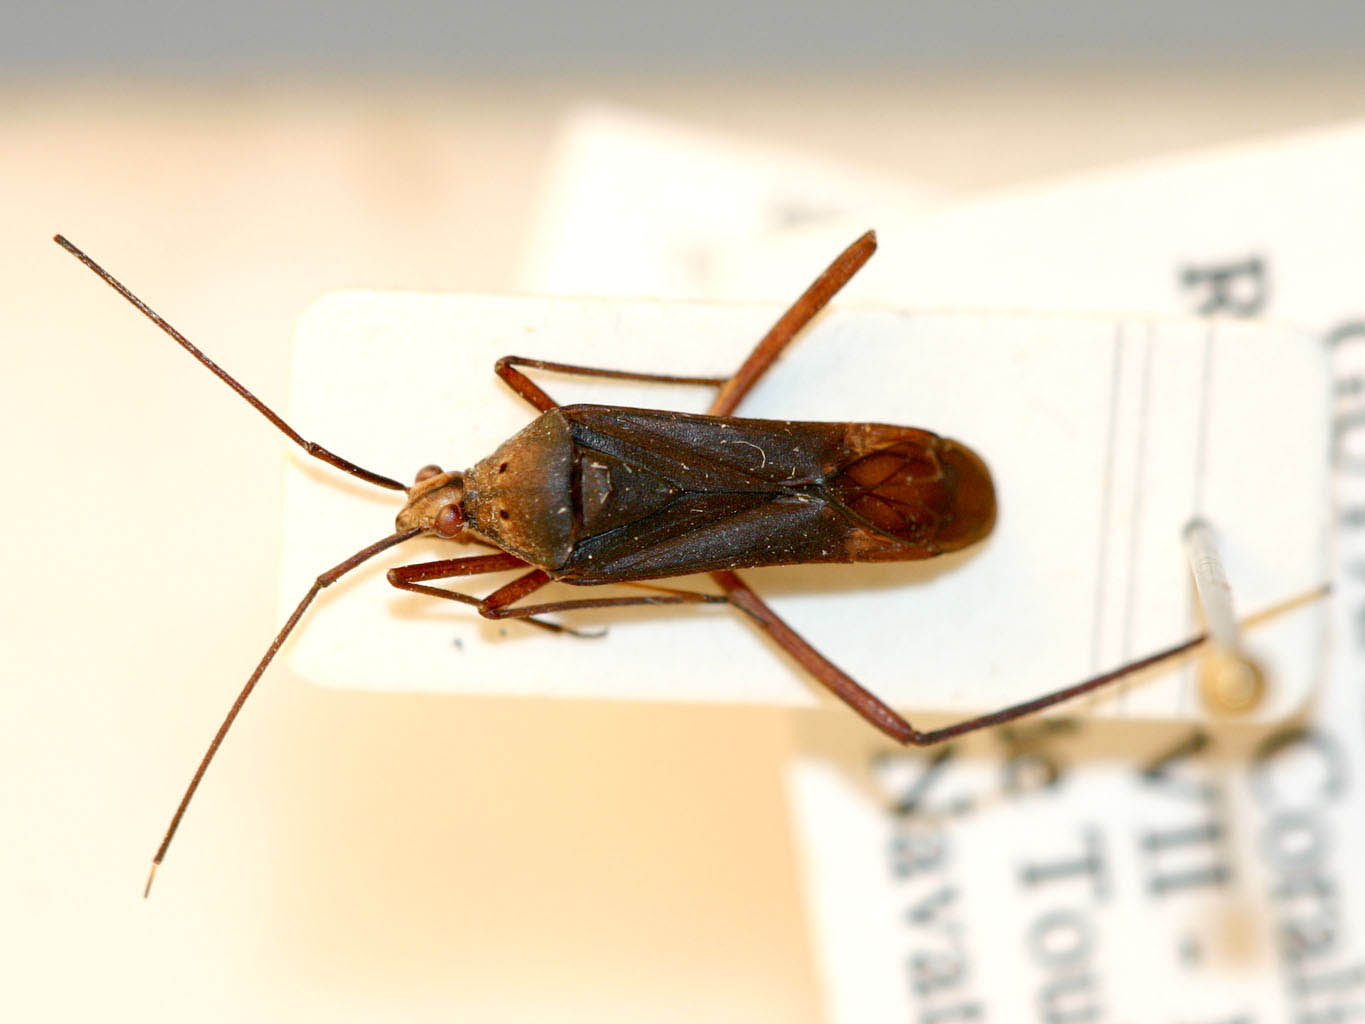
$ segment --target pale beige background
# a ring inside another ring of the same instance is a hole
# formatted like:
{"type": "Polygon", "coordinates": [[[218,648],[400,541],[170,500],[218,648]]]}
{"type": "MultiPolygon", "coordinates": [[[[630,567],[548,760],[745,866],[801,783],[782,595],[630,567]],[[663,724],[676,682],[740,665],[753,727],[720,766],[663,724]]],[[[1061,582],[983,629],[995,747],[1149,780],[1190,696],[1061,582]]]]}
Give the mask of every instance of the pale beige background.
{"type": "Polygon", "coordinates": [[[353,88],[287,82],[241,90],[110,84],[0,91],[0,314],[5,530],[0,818],[0,987],[9,1019],[402,1020],[819,1020],[818,1000],[779,781],[791,719],[779,711],[358,695],[310,690],[282,670],[271,673],[209,779],[149,902],[138,898],[147,862],[188,774],[235,689],[273,631],[282,439],[47,240],[58,229],[85,246],[269,401],[283,398],[291,322],[320,293],[352,285],[476,291],[511,287],[560,115],[578,98],[614,100],[730,134],[972,192],[1027,179],[1365,114],[1365,74],[1318,69],[1234,73],[1161,70],[828,81],[679,81],[586,90],[568,84],[353,88]]]}

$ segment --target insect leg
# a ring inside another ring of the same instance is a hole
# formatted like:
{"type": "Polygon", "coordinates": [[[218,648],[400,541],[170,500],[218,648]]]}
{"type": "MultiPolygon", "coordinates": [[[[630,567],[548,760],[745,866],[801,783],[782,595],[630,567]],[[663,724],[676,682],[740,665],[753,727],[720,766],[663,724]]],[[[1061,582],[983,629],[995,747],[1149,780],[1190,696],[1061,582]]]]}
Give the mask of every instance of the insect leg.
{"type": "Polygon", "coordinates": [[[816,315],[868,260],[876,249],[875,232],[868,231],[853,243],[818,277],[769,330],[735,374],[728,379],[639,373],[598,368],[511,356],[501,358],[495,365],[495,372],[521,397],[541,412],[557,407],[557,403],[515,366],[523,366],[578,375],[661,383],[690,384],[719,387],[721,391],[709,411],[712,415],[728,416],[800,330],[816,315]]]}
{"type": "Polygon", "coordinates": [[[495,363],[495,373],[501,378],[520,396],[542,413],[559,405],[533,382],[515,367],[520,366],[582,376],[629,380],[657,383],[698,385],[714,387],[721,387],[728,378],[722,377],[700,377],[654,374],[623,371],[547,361],[515,356],[504,356],[495,363]]]}
{"type": "Polygon", "coordinates": [[[844,250],[773,325],[736,372],[724,385],[708,412],[717,416],[729,416],[800,330],[818,313],[867,261],[876,250],[876,237],[874,231],[868,231],[844,250]]]}
{"type": "Polygon", "coordinates": [[[1207,634],[1200,634],[1182,642],[1121,666],[1113,670],[1033,699],[941,728],[922,732],[915,730],[908,742],[918,746],[928,746],[978,730],[1004,724],[1098,689],[1136,672],[1192,651],[1208,639],[1207,634]]]}
{"type": "MultiPolygon", "coordinates": [[[[1098,689],[1134,673],[1187,654],[1208,640],[1208,633],[1203,633],[1083,681],[1016,705],[935,730],[916,732],[911,742],[917,745],[930,745],[979,729],[1006,723],[1098,689]]],[[[1260,625],[1312,602],[1327,597],[1331,592],[1331,584],[1324,584],[1295,595],[1246,617],[1237,624],[1243,629],[1260,625]]]]}
{"type": "MultiPolygon", "coordinates": [[[[776,642],[825,686],[883,732],[905,745],[929,746],[985,728],[1002,725],[1100,689],[1130,675],[1187,654],[1207,641],[1208,635],[1202,633],[1101,674],[1033,699],[933,730],[919,731],[832,663],[777,617],[737,575],[726,570],[709,574],[721,585],[732,604],[749,614],[776,642]]],[[[1249,626],[1269,620],[1330,594],[1330,585],[1324,585],[1298,595],[1246,618],[1240,625],[1249,626]]]]}
{"type": "Polygon", "coordinates": [[[575,599],[556,602],[543,603],[516,608],[511,605],[551,582],[552,578],[541,570],[535,570],[509,583],[483,600],[479,606],[480,614],[496,619],[525,617],[539,613],[595,608],[710,603],[728,603],[728,599],[721,595],[667,588],[644,587],[657,591],[649,596],[633,597],[575,599]]]}
{"type": "Polygon", "coordinates": [[[818,681],[870,723],[884,733],[902,744],[915,743],[916,730],[898,714],[817,651],[782,620],[732,571],[719,571],[710,574],[723,589],[730,602],[747,614],[818,681]]]}
{"type": "MultiPolygon", "coordinates": [[[[710,573],[734,605],[745,612],[818,681],[879,730],[902,744],[913,743],[917,733],[901,716],[822,655],[772,611],[733,571],[710,573]]],[[[876,234],[869,230],[843,251],[776,322],[720,392],[708,411],[710,415],[729,416],[793,338],[837,293],[876,251],[876,234]]]]}
{"type": "Polygon", "coordinates": [[[921,732],[831,662],[788,626],[733,572],[723,571],[710,574],[723,588],[732,603],[748,614],[789,654],[821,683],[879,730],[904,745],[929,746],[980,729],[1005,723],[1100,687],[1126,674],[1190,650],[1204,640],[1201,636],[1109,673],[1036,699],[939,729],[921,732]]]}
{"type": "MultiPolygon", "coordinates": [[[[501,553],[493,555],[473,556],[412,564],[391,569],[387,575],[388,582],[397,588],[433,597],[464,603],[482,611],[483,599],[456,591],[424,585],[423,581],[444,579],[503,571],[510,569],[526,567],[528,563],[510,554],[501,553]]],[[[602,634],[578,631],[553,622],[527,616],[526,621],[547,631],[581,637],[595,637],[602,634]]]]}

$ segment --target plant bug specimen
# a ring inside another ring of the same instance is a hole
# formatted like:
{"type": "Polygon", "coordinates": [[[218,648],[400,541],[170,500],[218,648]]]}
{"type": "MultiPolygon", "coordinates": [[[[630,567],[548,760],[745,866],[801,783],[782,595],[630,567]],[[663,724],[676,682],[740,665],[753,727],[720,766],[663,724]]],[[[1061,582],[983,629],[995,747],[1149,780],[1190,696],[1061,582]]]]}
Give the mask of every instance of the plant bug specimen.
{"type": "Polygon", "coordinates": [[[553,633],[582,634],[544,616],[573,609],[724,602],[746,614],[816,679],[870,723],[898,743],[923,746],[1029,715],[1192,649],[1205,639],[1198,636],[1101,675],[1002,710],[931,730],[919,730],[804,641],[736,574],[735,569],[796,563],[916,560],[963,548],[986,538],[996,521],[995,492],[986,463],[965,445],[922,429],[876,424],[754,420],[731,416],[741,401],[793,339],[874,253],[877,241],[870,231],[850,245],[781,316],[732,377],[705,378],[609,370],[507,356],[496,362],[495,373],[540,414],[531,424],[464,473],[426,465],[409,486],[351,463],[301,435],[89,257],[59,234],[55,239],[314,458],[363,480],[407,495],[393,532],[320,574],[276,635],[236,698],[192,777],[152,862],[148,890],[200,781],[238,713],[273,658],[321,590],[370,558],[419,534],[492,548],[496,553],[437,560],[394,568],[387,576],[394,587],[473,606],[488,619],[516,618],[553,633]],[[707,415],[593,405],[560,406],[520,369],[718,388],[707,415]],[[520,603],[552,581],[575,585],[626,584],[646,591],[638,596],[520,603]],[[431,585],[434,581],[521,568],[524,574],[482,598],[431,585]],[[709,571],[721,594],[677,590],[650,581],[709,571]]]}

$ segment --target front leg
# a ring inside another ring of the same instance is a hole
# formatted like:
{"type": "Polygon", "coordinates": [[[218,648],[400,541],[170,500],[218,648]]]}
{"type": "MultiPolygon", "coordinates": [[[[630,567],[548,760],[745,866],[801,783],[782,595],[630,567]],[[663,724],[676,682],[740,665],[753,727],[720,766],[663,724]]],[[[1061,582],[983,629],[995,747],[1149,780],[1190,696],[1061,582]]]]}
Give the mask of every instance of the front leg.
{"type": "MultiPolygon", "coordinates": [[[[505,552],[491,555],[472,556],[413,564],[392,569],[387,574],[388,582],[396,588],[437,598],[459,602],[475,607],[482,615],[484,600],[464,593],[426,585],[425,581],[445,579],[490,573],[526,567],[529,563],[505,552]]],[[[596,637],[602,634],[578,631],[553,622],[526,615],[525,621],[547,631],[579,637],[596,637]]]]}

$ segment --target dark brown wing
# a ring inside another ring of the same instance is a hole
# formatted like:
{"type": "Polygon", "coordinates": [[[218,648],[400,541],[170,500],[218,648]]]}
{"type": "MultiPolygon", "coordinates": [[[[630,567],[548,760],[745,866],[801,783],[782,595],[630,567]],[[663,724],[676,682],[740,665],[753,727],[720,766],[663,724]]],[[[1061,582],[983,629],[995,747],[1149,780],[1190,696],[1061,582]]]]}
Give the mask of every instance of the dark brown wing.
{"type": "Polygon", "coordinates": [[[993,483],[986,465],[972,450],[954,441],[914,429],[851,423],[850,434],[856,436],[856,448],[864,454],[855,455],[828,479],[828,491],[841,506],[878,530],[911,544],[928,544],[937,548],[937,553],[960,549],[985,537],[995,524],[996,508],[993,483]]]}
{"type": "Polygon", "coordinates": [[[581,527],[569,558],[552,570],[559,579],[584,584],[671,576],[709,570],[779,564],[922,559],[967,545],[987,534],[994,520],[993,490],[984,463],[965,447],[923,430],[882,425],[718,418],[661,411],[572,405],[560,410],[569,424],[578,454],[581,527]]]}
{"type": "Polygon", "coordinates": [[[645,409],[581,405],[561,408],[577,445],[624,459],[688,491],[753,490],[775,492],[790,486],[821,482],[835,468],[851,459],[846,436],[848,424],[724,418],[645,409]]]}

